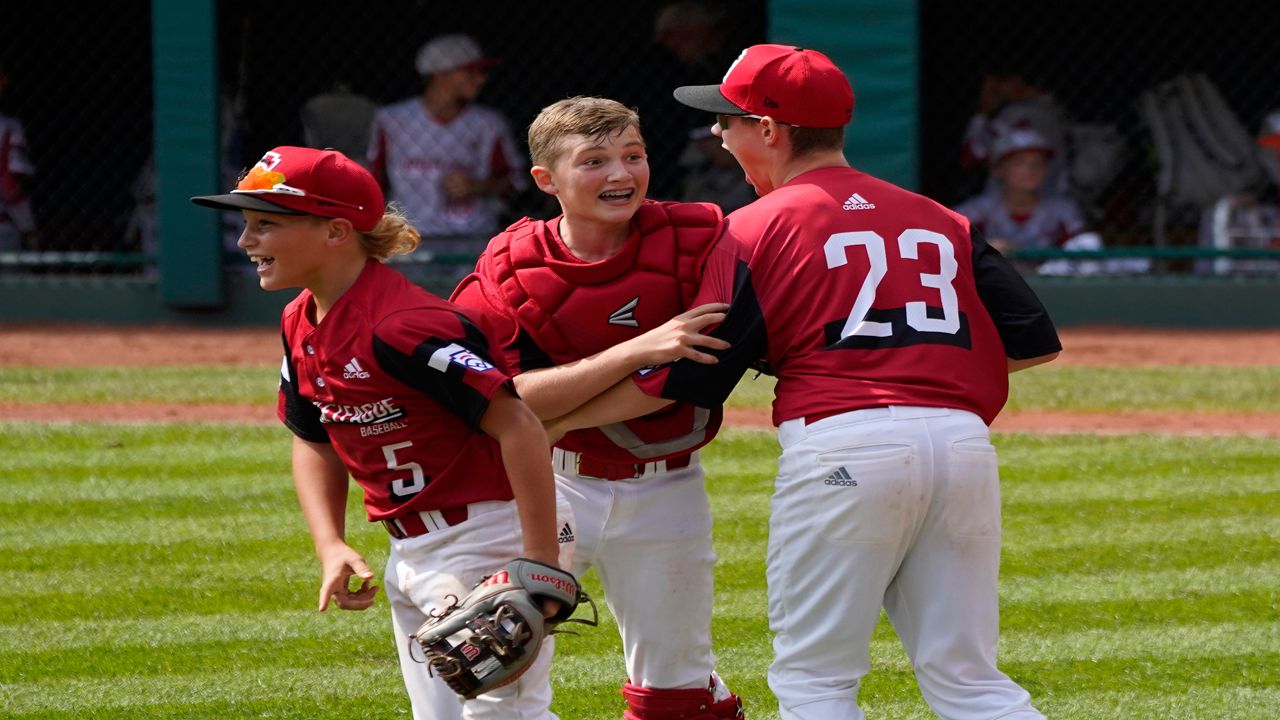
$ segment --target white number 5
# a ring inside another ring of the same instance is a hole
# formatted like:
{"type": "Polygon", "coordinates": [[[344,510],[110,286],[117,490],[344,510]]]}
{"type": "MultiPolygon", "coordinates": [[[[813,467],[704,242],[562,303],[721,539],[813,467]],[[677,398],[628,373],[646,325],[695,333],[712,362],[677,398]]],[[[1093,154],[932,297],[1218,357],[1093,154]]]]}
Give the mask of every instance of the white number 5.
{"type": "MultiPolygon", "coordinates": [[[[954,334],[960,330],[960,316],[956,293],[952,284],[958,268],[953,245],[945,235],[924,229],[907,229],[898,236],[898,250],[900,258],[914,260],[919,259],[919,244],[937,245],[940,261],[939,273],[920,273],[920,286],[938,291],[942,313],[940,318],[928,317],[926,301],[909,301],[905,307],[906,325],[919,332],[954,334]]],[[[853,336],[888,337],[893,335],[892,323],[867,320],[875,301],[877,289],[888,269],[884,237],[872,231],[836,233],[829,237],[824,246],[827,268],[834,269],[848,264],[847,249],[853,246],[864,246],[868,255],[869,269],[840,334],[841,339],[853,336]]]]}
{"type": "Polygon", "coordinates": [[[416,462],[399,462],[395,456],[395,452],[412,446],[412,442],[408,441],[386,445],[381,448],[387,463],[388,468],[394,470],[411,470],[412,478],[398,478],[393,481],[390,486],[392,497],[398,501],[406,499],[420,492],[426,485],[425,475],[421,466],[416,462]]]}

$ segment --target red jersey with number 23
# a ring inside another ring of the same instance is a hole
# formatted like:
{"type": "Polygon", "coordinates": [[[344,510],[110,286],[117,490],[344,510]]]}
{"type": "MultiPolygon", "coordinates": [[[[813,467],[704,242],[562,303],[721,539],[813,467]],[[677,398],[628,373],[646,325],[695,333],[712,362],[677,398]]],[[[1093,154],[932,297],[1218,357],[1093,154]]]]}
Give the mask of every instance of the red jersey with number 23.
{"type": "Polygon", "coordinates": [[[489,340],[459,308],[427,292],[380,262],[370,260],[354,285],[334,305],[319,325],[313,324],[314,300],[307,290],[285,308],[281,322],[286,353],[281,370],[278,416],[296,435],[311,442],[330,443],[363,491],[369,520],[378,521],[413,512],[442,509],[487,500],[508,500],[513,498],[497,442],[478,428],[492,395],[510,379],[488,359],[489,340]]]}
{"type": "Polygon", "coordinates": [[[1027,357],[1058,349],[1056,337],[1039,301],[980,238],[976,242],[965,219],[928,199],[848,167],[829,167],[806,172],[729,217],[726,234],[708,260],[698,302],[731,301],[735,304],[718,334],[734,343],[738,362],[721,360],[721,367],[679,363],[636,377],[643,390],[666,397],[705,402],[732,389],[732,382],[708,380],[718,372],[744,366],[752,355],[765,358],[778,378],[773,411],[774,424],[798,417],[813,419],[853,410],[897,404],[970,410],[990,423],[1006,401],[1008,389],[1006,349],[975,279],[975,257],[991,254],[999,281],[990,303],[1009,302],[1008,312],[995,308],[1015,344],[1025,345],[1027,357]],[[1029,320],[1038,332],[1032,340],[1019,339],[1018,323],[1029,320]]]}

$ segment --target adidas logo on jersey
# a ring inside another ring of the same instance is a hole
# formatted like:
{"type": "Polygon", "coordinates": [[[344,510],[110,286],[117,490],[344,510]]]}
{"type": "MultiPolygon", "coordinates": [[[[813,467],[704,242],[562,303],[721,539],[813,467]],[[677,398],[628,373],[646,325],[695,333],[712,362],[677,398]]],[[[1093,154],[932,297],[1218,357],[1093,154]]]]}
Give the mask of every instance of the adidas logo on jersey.
{"type": "Polygon", "coordinates": [[[874,209],[876,206],[868,201],[858,193],[854,193],[843,203],[843,210],[849,211],[856,210],[861,210],[874,209]]]}
{"type": "Polygon", "coordinates": [[[845,467],[843,465],[826,477],[824,485],[835,486],[855,487],[859,484],[853,479],[845,467]]]}
{"type": "Polygon", "coordinates": [[[346,379],[369,379],[370,373],[364,370],[356,358],[352,358],[344,367],[343,377],[346,379]]]}
{"type": "Polygon", "coordinates": [[[559,533],[558,540],[558,544],[563,544],[570,543],[575,541],[575,537],[569,524],[565,523],[559,533]]]}
{"type": "Polygon", "coordinates": [[[610,314],[608,321],[609,324],[632,327],[639,327],[639,322],[635,319],[634,312],[638,304],[639,297],[637,296],[610,314]]]}

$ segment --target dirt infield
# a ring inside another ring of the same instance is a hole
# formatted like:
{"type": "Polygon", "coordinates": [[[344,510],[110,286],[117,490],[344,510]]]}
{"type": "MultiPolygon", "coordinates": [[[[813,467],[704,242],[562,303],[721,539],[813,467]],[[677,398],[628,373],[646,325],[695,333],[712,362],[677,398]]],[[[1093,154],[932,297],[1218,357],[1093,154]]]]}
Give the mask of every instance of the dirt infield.
{"type": "MultiPolygon", "coordinates": [[[[281,352],[281,339],[274,329],[227,329],[0,326],[0,366],[57,366],[276,365],[281,352]]],[[[1280,331],[1178,331],[1113,328],[1066,329],[1061,333],[1065,350],[1057,363],[1088,366],[1267,365],[1280,363],[1280,331]]],[[[1003,413],[993,427],[998,431],[1126,433],[1141,432],[1218,435],[1245,434],[1280,438],[1280,413],[1209,412],[1173,414],[1141,412],[1107,414],[1029,411],[1003,413]]],[[[125,421],[274,421],[274,407],[209,405],[189,406],[153,404],[77,405],[0,403],[4,418],[39,421],[78,420],[125,421]]],[[[768,426],[767,413],[736,411],[728,415],[730,424],[768,426]]]]}

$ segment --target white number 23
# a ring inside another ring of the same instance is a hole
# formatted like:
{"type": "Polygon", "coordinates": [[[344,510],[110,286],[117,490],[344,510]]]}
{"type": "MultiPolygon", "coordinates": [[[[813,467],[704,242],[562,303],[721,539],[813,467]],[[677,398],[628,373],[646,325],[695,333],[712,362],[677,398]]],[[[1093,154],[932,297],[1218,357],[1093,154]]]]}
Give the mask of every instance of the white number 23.
{"type": "MultiPolygon", "coordinates": [[[[901,259],[918,260],[920,244],[929,244],[938,247],[939,273],[920,273],[919,280],[922,287],[936,290],[940,300],[942,317],[929,317],[926,301],[912,301],[905,304],[906,324],[917,332],[956,334],[960,328],[960,316],[956,293],[952,284],[958,268],[953,245],[945,235],[927,230],[915,228],[903,231],[898,237],[898,252],[901,259]]],[[[890,322],[873,321],[868,318],[876,298],[877,289],[888,270],[885,239],[874,231],[840,232],[830,236],[824,246],[827,268],[835,269],[848,264],[848,249],[856,246],[865,248],[869,263],[869,269],[840,334],[841,339],[853,336],[890,337],[895,333],[890,322]]]]}

